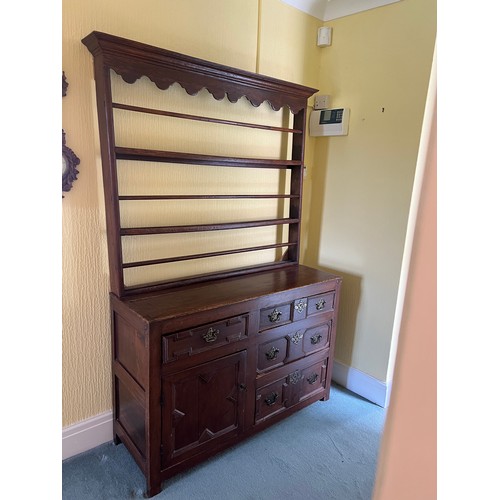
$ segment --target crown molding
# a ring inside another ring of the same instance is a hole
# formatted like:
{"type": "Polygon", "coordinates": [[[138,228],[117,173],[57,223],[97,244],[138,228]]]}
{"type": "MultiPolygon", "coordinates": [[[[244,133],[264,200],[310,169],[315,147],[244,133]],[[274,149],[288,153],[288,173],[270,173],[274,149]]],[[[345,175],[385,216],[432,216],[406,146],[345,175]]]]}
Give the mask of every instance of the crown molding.
{"type": "Polygon", "coordinates": [[[283,2],[325,22],[361,12],[401,1],[402,0],[280,0],[283,2]]]}

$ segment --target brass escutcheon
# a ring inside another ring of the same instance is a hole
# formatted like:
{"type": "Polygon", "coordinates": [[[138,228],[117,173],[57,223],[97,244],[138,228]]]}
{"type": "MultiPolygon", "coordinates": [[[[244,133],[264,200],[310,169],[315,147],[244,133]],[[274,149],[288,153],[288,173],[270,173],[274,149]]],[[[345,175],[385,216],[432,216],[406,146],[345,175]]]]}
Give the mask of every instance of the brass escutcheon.
{"type": "Polygon", "coordinates": [[[289,375],[289,382],[292,384],[297,384],[301,379],[301,372],[297,370],[298,371],[296,371],[289,375]]]}
{"type": "Polygon", "coordinates": [[[204,340],[208,343],[214,342],[217,338],[218,334],[220,333],[218,329],[213,329],[215,328],[210,327],[208,331],[204,334],[203,335],[204,340]]]}
{"type": "Polygon", "coordinates": [[[303,312],[306,309],[307,303],[305,300],[300,300],[299,302],[295,304],[294,308],[299,314],[303,312]]]}

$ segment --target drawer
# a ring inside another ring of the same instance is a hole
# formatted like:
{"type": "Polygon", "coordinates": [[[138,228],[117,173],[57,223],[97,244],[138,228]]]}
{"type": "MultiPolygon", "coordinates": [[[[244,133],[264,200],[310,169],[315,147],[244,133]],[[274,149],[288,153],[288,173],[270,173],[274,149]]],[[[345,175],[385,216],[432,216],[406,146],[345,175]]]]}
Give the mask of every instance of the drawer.
{"type": "Polygon", "coordinates": [[[257,372],[264,372],[282,365],[288,361],[290,356],[290,352],[289,339],[285,336],[281,336],[271,341],[260,343],[258,347],[257,372]]]}
{"type": "Polygon", "coordinates": [[[263,331],[262,330],[279,326],[292,322],[292,308],[293,302],[289,302],[287,303],[278,305],[264,309],[260,310],[260,326],[259,330],[263,331]]]}
{"type": "Polygon", "coordinates": [[[272,339],[261,342],[258,346],[257,351],[257,373],[263,373],[301,358],[318,351],[330,345],[331,327],[333,322],[329,321],[328,322],[300,329],[294,328],[294,325],[290,325],[276,332],[272,339]]]}
{"type": "Polygon", "coordinates": [[[333,309],[335,293],[336,292],[332,291],[327,293],[313,296],[308,298],[307,307],[307,316],[309,317],[313,315],[322,313],[333,309]]]}
{"type": "Polygon", "coordinates": [[[255,419],[256,423],[272,415],[274,415],[286,409],[286,386],[283,380],[279,380],[262,388],[257,391],[256,400],[256,412],[255,419]]]}
{"type": "Polygon", "coordinates": [[[326,381],[327,365],[327,361],[326,359],[303,370],[302,374],[300,396],[299,401],[302,401],[315,394],[324,390],[327,386],[326,381]]]}
{"type": "Polygon", "coordinates": [[[289,323],[293,321],[297,321],[306,318],[307,312],[308,298],[301,298],[299,299],[282,304],[264,309],[260,310],[260,331],[289,323]]]}
{"type": "Polygon", "coordinates": [[[330,291],[325,293],[301,298],[285,303],[266,308],[260,310],[260,322],[259,331],[263,331],[272,328],[294,322],[299,321],[312,316],[333,310],[334,305],[335,291],[330,291]]]}
{"type": "Polygon", "coordinates": [[[248,315],[241,315],[179,332],[172,334],[163,336],[162,341],[163,363],[168,363],[173,362],[179,359],[194,355],[248,338],[248,315]]]}
{"type": "Polygon", "coordinates": [[[331,322],[310,328],[305,331],[303,336],[302,349],[305,356],[311,353],[321,349],[329,345],[330,340],[331,322]]]}
{"type": "Polygon", "coordinates": [[[264,385],[256,390],[255,420],[256,424],[287,409],[292,406],[301,402],[306,399],[324,392],[327,387],[327,376],[328,356],[324,356],[322,359],[313,361],[309,364],[305,364],[300,362],[290,366],[289,371],[278,379],[264,385]]]}

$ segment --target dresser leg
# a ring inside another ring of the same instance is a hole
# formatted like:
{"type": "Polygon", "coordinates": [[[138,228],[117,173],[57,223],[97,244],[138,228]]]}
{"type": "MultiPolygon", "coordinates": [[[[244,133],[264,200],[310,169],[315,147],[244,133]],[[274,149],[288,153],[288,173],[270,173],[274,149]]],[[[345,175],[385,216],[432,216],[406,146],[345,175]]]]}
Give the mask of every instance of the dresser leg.
{"type": "Polygon", "coordinates": [[[122,443],[121,439],[115,434],[113,440],[114,445],[118,445],[122,443]]]}
{"type": "Polygon", "coordinates": [[[145,495],[147,499],[153,497],[161,492],[161,482],[157,483],[151,484],[150,485],[148,481],[148,487],[145,495]]]}

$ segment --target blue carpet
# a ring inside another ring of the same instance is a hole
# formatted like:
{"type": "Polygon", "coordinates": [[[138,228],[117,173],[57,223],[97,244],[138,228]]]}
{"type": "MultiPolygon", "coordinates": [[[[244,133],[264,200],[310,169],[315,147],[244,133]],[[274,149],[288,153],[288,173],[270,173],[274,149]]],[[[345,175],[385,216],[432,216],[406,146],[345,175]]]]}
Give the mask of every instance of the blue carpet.
{"type": "MultiPolygon", "coordinates": [[[[328,402],[318,402],[270,428],[197,466],[164,482],[162,491],[155,500],[340,500],[370,500],[374,484],[377,456],[385,418],[385,410],[341,387],[334,385],[328,402]]],[[[62,465],[62,500],[119,500],[144,498],[145,478],[124,446],[108,443],[64,461],[62,465]]]]}

